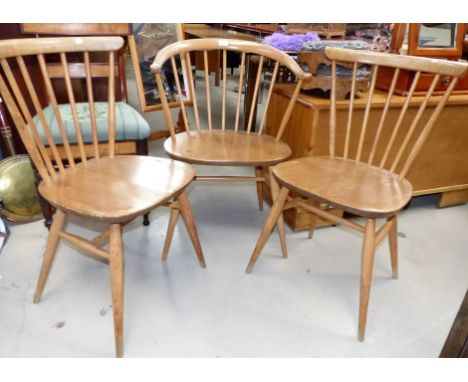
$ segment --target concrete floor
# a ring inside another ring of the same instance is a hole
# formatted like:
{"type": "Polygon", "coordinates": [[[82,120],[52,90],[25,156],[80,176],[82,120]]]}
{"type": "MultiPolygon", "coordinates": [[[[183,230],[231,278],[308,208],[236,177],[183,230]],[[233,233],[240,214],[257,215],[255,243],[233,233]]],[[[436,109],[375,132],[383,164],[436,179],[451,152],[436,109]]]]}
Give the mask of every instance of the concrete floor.
{"type": "MultiPolygon", "coordinates": [[[[414,199],[410,208],[402,212],[399,224],[400,280],[391,279],[387,241],[380,246],[376,256],[366,339],[364,343],[356,341],[361,238],[343,227],[319,228],[311,241],[304,232],[294,233],[288,229],[287,236],[290,259],[281,259],[278,235],[272,235],[251,275],[243,272],[269,208],[262,213],[258,212],[254,185],[232,186],[197,184],[190,187],[190,194],[207,263],[207,270],[199,267],[184,226],[178,223],[168,263],[159,261],[168,218],[166,208],[151,213],[151,226],[143,227],[138,219],[125,229],[125,357],[437,357],[468,286],[468,258],[467,253],[468,205],[437,210],[433,196],[414,199]]],[[[23,225],[11,226],[11,235],[0,257],[0,357],[114,357],[114,346],[110,286],[107,266],[77,254],[77,249],[62,243],[40,305],[33,305],[32,299],[46,241],[47,232],[41,221],[23,225]]],[[[92,236],[102,227],[74,217],[69,224],[71,232],[92,236]]]]}
{"type": "MultiPolygon", "coordinates": [[[[125,284],[124,351],[126,357],[438,357],[468,285],[468,205],[437,210],[434,196],[414,198],[410,207],[401,213],[399,224],[400,280],[392,280],[387,241],[382,242],[376,256],[365,343],[357,342],[357,330],[361,237],[345,228],[333,227],[318,229],[311,241],[304,232],[294,233],[287,228],[289,259],[282,259],[277,233],[271,236],[252,274],[246,275],[244,271],[270,207],[258,212],[255,185],[225,185],[204,183],[189,186],[189,191],[207,264],[207,270],[199,267],[184,225],[178,224],[167,264],[159,261],[169,215],[166,208],[151,213],[151,226],[143,227],[139,218],[125,229],[125,284]]],[[[109,275],[107,266],[77,254],[78,250],[65,243],[61,245],[41,302],[35,306],[32,301],[48,232],[40,222],[11,226],[11,235],[0,256],[0,357],[114,357],[114,342],[109,275]]],[[[104,227],[78,218],[71,218],[69,231],[91,237],[104,227]]],[[[162,142],[151,142],[151,154],[163,156],[162,142]]],[[[244,174],[251,170],[243,168],[225,168],[225,172],[244,174]]],[[[161,126],[160,115],[153,113],[152,117],[161,126]]]]}

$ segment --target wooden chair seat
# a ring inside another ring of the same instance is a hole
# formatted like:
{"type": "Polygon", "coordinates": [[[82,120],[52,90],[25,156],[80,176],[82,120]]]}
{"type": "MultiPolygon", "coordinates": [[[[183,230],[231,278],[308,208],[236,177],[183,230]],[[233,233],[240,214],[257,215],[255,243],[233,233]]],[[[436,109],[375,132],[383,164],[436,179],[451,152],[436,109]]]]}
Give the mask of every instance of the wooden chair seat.
{"type": "Polygon", "coordinates": [[[301,195],[320,200],[360,216],[377,218],[390,216],[405,206],[410,200],[412,193],[412,185],[405,179],[399,179],[398,175],[387,170],[356,161],[339,158],[321,157],[308,157],[292,160],[279,164],[273,169],[273,173],[280,184],[285,186],[301,195]]]}
{"type": "Polygon", "coordinates": [[[248,134],[250,133],[231,130],[213,130],[211,131],[189,132],[178,133],[176,141],[171,138],[166,140],[164,147],[167,153],[171,158],[195,164],[209,165],[242,166],[268,166],[276,164],[287,159],[291,154],[291,150],[288,145],[281,141],[276,141],[274,137],[266,135],[248,134]]]}
{"type": "Polygon", "coordinates": [[[98,160],[94,159],[77,164],[74,169],[68,168],[57,176],[50,184],[40,183],[39,191],[43,197],[56,207],[67,212],[91,217],[112,223],[119,223],[131,220],[136,217],[171,199],[179,190],[183,190],[193,179],[195,175],[194,169],[189,165],[163,158],[130,155],[126,156],[105,157],[98,160]]]}

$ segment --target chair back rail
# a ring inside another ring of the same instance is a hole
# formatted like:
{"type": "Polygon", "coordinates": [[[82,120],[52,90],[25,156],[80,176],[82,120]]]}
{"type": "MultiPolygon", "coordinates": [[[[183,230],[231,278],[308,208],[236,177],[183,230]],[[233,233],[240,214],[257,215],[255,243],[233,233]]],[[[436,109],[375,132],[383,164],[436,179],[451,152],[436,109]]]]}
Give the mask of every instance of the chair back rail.
{"type": "Polygon", "coordinates": [[[280,140],[290,116],[295,102],[302,85],[302,81],[310,77],[310,74],[303,72],[297,63],[287,54],[269,46],[253,42],[222,39],[203,38],[177,42],[162,49],[156,56],[151,68],[155,75],[159,93],[164,111],[164,115],[173,140],[176,140],[174,124],[169,108],[168,100],[163,82],[162,74],[165,63],[170,61],[174,75],[175,83],[182,116],[186,129],[190,132],[186,107],[183,102],[184,97],[178,76],[179,71],[176,65],[177,58],[181,62],[180,66],[186,69],[187,75],[188,88],[193,104],[193,111],[196,131],[200,132],[201,128],[199,106],[190,57],[191,52],[200,52],[202,57],[207,117],[207,128],[210,132],[218,125],[222,131],[230,127],[237,132],[239,127],[243,91],[247,73],[247,67],[254,56],[258,60],[257,73],[253,82],[252,101],[249,110],[245,110],[244,115],[246,119],[246,132],[251,133],[256,127],[256,105],[260,100],[261,86],[265,67],[273,67],[273,72],[266,98],[265,108],[257,132],[260,136],[263,132],[273,87],[277,79],[280,65],[287,67],[296,77],[296,84],[291,101],[282,120],[280,128],[276,136],[276,141],[280,140]],[[233,126],[227,126],[227,110],[228,106],[227,97],[227,54],[230,50],[241,54],[238,86],[236,98],[235,115],[235,121],[233,126]],[[208,57],[208,53],[214,50],[220,52],[222,72],[221,105],[221,122],[213,121],[212,113],[213,109],[208,57]]]}
{"type": "Polygon", "coordinates": [[[84,70],[80,69],[80,75],[86,82],[87,101],[89,108],[93,153],[96,158],[100,158],[92,78],[96,75],[101,76],[106,75],[108,84],[107,99],[109,156],[114,157],[115,150],[115,52],[121,48],[124,42],[121,37],[66,37],[62,38],[40,38],[0,41],[0,64],[4,73],[0,77],[0,92],[29,154],[43,180],[47,182],[56,177],[56,171],[60,172],[65,169],[65,164],[61,158],[58,148],[59,144],[55,142],[52,130],[38,96],[37,86],[45,85],[48,98],[66,156],[66,160],[71,168],[75,167],[75,157],[70,144],[70,132],[66,128],[55,93],[52,81],[62,75],[66,90],[79,156],[79,160],[86,162],[90,153],[86,151],[83,133],[70,73],[77,65],[68,61],[67,53],[82,54],[82,60],[79,64],[84,70]],[[103,71],[101,67],[90,63],[90,52],[102,52],[108,55],[108,71],[103,71]],[[43,83],[33,83],[30,73],[32,68],[27,65],[35,65],[39,67],[43,83]],[[60,62],[51,66],[47,61],[48,55],[59,55],[60,62]],[[47,144],[43,144],[36,119],[40,122],[47,144]],[[28,108],[28,102],[34,106],[35,119],[28,108]],[[11,65],[16,65],[19,69],[15,76],[11,65]],[[46,146],[50,148],[51,155],[49,155],[46,146]],[[26,65],[24,57],[29,57],[26,65]]]}
{"type": "Polygon", "coordinates": [[[399,174],[400,180],[405,177],[417,156],[456,84],[459,77],[466,75],[468,64],[444,60],[405,56],[373,52],[366,52],[337,48],[326,48],[326,56],[332,61],[332,80],[329,143],[329,155],[333,157],[337,156],[377,166],[399,174]],[[341,151],[336,145],[337,126],[337,100],[335,95],[337,83],[337,67],[340,62],[352,63],[351,89],[348,101],[340,101],[340,108],[345,102],[348,110],[345,126],[345,135],[344,144],[341,151]],[[377,107],[382,109],[373,129],[369,129],[370,117],[378,72],[380,67],[389,67],[394,69],[394,74],[382,108],[381,104],[377,107]],[[386,123],[395,89],[400,74],[403,69],[415,72],[407,97],[401,105],[395,124],[386,123]],[[363,65],[370,66],[372,72],[361,124],[354,121],[356,100],[356,84],[358,67],[363,65]],[[420,104],[415,113],[407,113],[410,106],[414,100],[416,87],[420,77],[428,73],[434,76],[430,86],[423,98],[417,99],[420,104]],[[442,95],[435,97],[433,92],[442,80],[449,83],[442,95]],[[351,129],[359,128],[359,138],[357,143],[350,142],[351,129]],[[370,150],[366,159],[363,152],[364,144],[370,142],[370,150]],[[385,128],[389,138],[383,140],[385,128]],[[427,105],[431,105],[432,111],[427,105]]]}

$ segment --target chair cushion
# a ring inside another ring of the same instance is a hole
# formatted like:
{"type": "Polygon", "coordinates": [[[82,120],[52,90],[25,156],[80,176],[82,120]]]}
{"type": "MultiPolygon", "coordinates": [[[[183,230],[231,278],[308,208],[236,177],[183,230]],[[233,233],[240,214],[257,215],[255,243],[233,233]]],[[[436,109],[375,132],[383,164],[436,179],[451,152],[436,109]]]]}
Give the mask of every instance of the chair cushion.
{"type": "Polygon", "coordinates": [[[174,142],[170,137],[165,142],[164,147],[168,155],[172,158],[194,164],[229,166],[270,166],[285,160],[291,155],[291,149],[287,144],[281,141],[277,142],[274,137],[267,135],[259,135],[255,133],[249,134],[243,131],[225,130],[211,130],[213,131],[187,132],[177,134],[174,142]]]}
{"type": "Polygon", "coordinates": [[[340,158],[318,157],[307,157],[284,162],[274,167],[273,173],[280,183],[300,195],[320,200],[360,216],[372,218],[390,216],[405,206],[409,201],[412,195],[412,184],[405,179],[399,180],[398,175],[387,170],[366,164],[340,158]]]}
{"type": "MultiPolygon", "coordinates": [[[[116,102],[116,141],[146,139],[150,133],[150,127],[146,121],[136,110],[126,103],[122,102],[116,102]]],[[[92,129],[89,108],[89,103],[85,102],[76,104],[77,112],[84,143],[92,143],[92,129]]],[[[95,102],[95,114],[98,133],[98,139],[100,142],[108,140],[108,106],[107,102],[95,102]]],[[[76,133],[70,104],[60,104],[59,108],[66,132],[70,143],[77,143],[76,133]]],[[[54,138],[55,143],[59,144],[63,143],[52,106],[47,106],[43,111],[47,123],[54,138]]],[[[38,114],[32,119],[38,128],[39,134],[44,144],[48,144],[47,139],[45,135],[38,114]]]]}

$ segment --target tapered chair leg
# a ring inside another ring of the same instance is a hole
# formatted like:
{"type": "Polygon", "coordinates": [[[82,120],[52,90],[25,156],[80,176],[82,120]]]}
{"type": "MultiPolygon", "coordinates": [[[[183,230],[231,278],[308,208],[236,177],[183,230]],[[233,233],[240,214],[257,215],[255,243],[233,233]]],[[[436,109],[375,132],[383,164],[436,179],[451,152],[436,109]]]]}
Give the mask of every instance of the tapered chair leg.
{"type": "Polygon", "coordinates": [[[392,271],[392,275],[394,279],[398,279],[398,261],[397,238],[397,230],[398,232],[397,223],[397,215],[394,216],[387,219],[388,221],[392,221],[392,225],[389,231],[389,242],[391,261],[392,271]]]}
{"type": "Polygon", "coordinates": [[[362,342],[364,340],[367,317],[369,299],[372,277],[373,265],[375,250],[375,219],[367,219],[366,223],[363,246],[362,250],[361,269],[360,298],[359,313],[358,336],[358,340],[362,342]]]}
{"type": "Polygon", "coordinates": [[[194,247],[197,257],[202,268],[206,268],[206,264],[205,262],[203,253],[195,223],[190,203],[187,195],[185,191],[180,194],[177,198],[182,216],[188,231],[190,237],[194,247]]]}
{"type": "MultiPolygon", "coordinates": [[[[258,203],[259,211],[263,211],[263,207],[264,191],[263,186],[264,188],[264,182],[258,181],[256,183],[257,191],[258,203]]],[[[256,177],[262,177],[264,176],[263,171],[261,167],[256,167],[255,169],[255,173],[256,177]]]]}
{"type": "Polygon", "coordinates": [[[269,215],[263,227],[257,243],[255,248],[252,254],[248,265],[246,269],[246,273],[250,273],[252,270],[263,248],[275,225],[279,219],[282,212],[283,207],[286,201],[289,191],[286,187],[282,187],[277,196],[272,207],[269,215]]]}
{"type": "Polygon", "coordinates": [[[42,265],[37,285],[34,297],[34,303],[39,303],[54,259],[60,239],[59,232],[64,228],[66,220],[66,213],[58,209],[57,209],[52,225],[51,225],[46,248],[42,265]]]}
{"type": "Polygon", "coordinates": [[[162,257],[162,261],[166,261],[168,256],[169,251],[173,236],[175,228],[179,215],[179,209],[177,208],[171,208],[169,222],[164,245],[162,257]]]}
{"type": "MultiPolygon", "coordinates": [[[[310,214],[311,219],[309,228],[309,232],[308,236],[310,240],[313,236],[318,218],[318,215],[313,213],[310,214]]],[[[313,205],[318,208],[319,206],[320,208],[320,202],[314,201],[313,200],[313,205]]]]}
{"type": "Polygon", "coordinates": [[[114,323],[114,328],[116,352],[117,357],[123,357],[123,305],[124,283],[124,264],[122,238],[122,229],[120,224],[112,224],[110,228],[109,259],[110,276],[111,282],[112,300],[114,323]]]}
{"type": "MultiPolygon", "coordinates": [[[[285,227],[283,214],[281,209],[279,216],[277,220],[277,225],[283,257],[286,258],[288,257],[287,251],[286,240],[285,227]]],[[[272,200],[275,201],[278,195],[279,191],[279,186],[274,177],[272,171],[272,167],[269,167],[270,182],[270,186],[271,190],[272,200]]]]}

